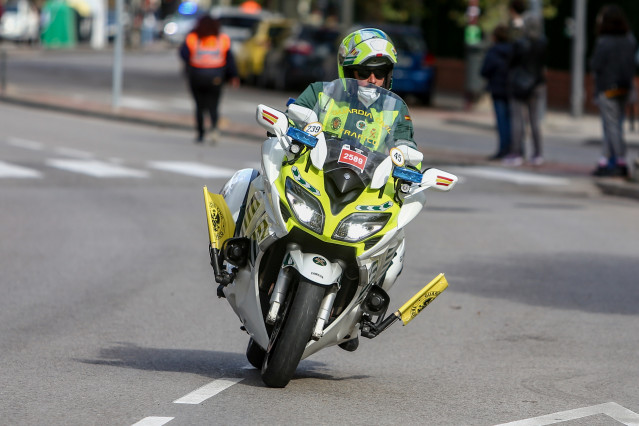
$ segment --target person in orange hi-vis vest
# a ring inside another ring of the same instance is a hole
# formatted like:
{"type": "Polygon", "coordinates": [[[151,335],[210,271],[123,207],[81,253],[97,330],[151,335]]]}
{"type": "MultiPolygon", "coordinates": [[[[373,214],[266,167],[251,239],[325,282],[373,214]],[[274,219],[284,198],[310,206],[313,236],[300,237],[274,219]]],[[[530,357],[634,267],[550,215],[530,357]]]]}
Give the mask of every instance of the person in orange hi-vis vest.
{"type": "Polygon", "coordinates": [[[196,138],[196,143],[203,143],[205,134],[204,119],[207,110],[209,114],[211,123],[211,142],[215,143],[219,137],[218,125],[218,107],[223,85],[229,80],[233,87],[239,87],[239,79],[235,62],[231,50],[231,41],[228,35],[220,32],[220,21],[207,15],[200,18],[193,30],[186,37],[179,49],[179,54],[185,65],[185,70],[191,93],[195,102],[196,138]]]}

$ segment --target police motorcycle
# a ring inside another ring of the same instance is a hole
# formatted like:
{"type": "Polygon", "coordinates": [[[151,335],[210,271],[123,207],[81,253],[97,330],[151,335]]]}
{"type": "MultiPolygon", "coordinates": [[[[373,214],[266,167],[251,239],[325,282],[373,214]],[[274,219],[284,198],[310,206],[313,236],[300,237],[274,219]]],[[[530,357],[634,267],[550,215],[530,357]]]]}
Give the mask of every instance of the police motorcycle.
{"type": "Polygon", "coordinates": [[[426,189],[448,191],[456,184],[457,176],[431,167],[422,172],[415,167],[423,160],[420,152],[405,145],[395,145],[393,134],[402,100],[390,91],[350,79],[339,79],[324,85],[323,95],[312,110],[290,103],[287,113],[259,104],[256,113],[257,122],[271,135],[262,145],[261,170],[241,169],[225,184],[220,194],[213,194],[203,187],[210,239],[209,250],[219,296],[226,299],[242,323],[241,329],[250,335],[246,354],[248,362],[261,371],[262,382],[271,387],[285,387],[291,379],[300,361],[324,348],[335,345],[350,351],[357,349],[359,336],[374,338],[399,319],[406,325],[449,285],[442,273],[396,311],[387,313],[390,302],[388,291],[402,270],[405,229],[424,207],[426,189]]]}

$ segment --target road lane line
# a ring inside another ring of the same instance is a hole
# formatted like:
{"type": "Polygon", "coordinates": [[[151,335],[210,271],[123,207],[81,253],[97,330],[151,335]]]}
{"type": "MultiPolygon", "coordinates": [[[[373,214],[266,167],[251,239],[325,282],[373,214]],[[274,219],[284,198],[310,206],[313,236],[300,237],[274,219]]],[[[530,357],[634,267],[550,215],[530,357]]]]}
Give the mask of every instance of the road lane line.
{"type": "Polygon", "coordinates": [[[541,426],[554,424],[582,418],[600,414],[604,414],[621,423],[627,426],[639,426],[639,414],[636,413],[614,402],[610,402],[593,406],[564,411],[532,418],[501,424],[495,426],[541,426]]]}
{"type": "Polygon", "coordinates": [[[118,165],[95,160],[79,160],[57,159],[48,159],[46,162],[48,166],[64,170],[88,175],[100,178],[127,177],[142,178],[148,177],[148,172],[129,168],[118,165]]]}
{"type": "Polygon", "coordinates": [[[7,177],[12,178],[38,178],[43,177],[41,173],[35,170],[7,163],[3,161],[0,161],[0,177],[3,178],[7,177]]]}
{"type": "Polygon", "coordinates": [[[7,143],[12,146],[31,150],[35,150],[37,151],[42,150],[44,146],[43,143],[24,139],[12,137],[7,139],[7,143]]]}
{"type": "Polygon", "coordinates": [[[202,163],[192,162],[166,161],[154,161],[148,163],[151,168],[159,170],[172,172],[180,174],[205,178],[226,178],[232,176],[235,172],[235,170],[226,168],[210,166],[202,163]]]}
{"type": "Polygon", "coordinates": [[[55,147],[55,152],[60,155],[79,158],[90,158],[94,157],[94,154],[90,152],[64,147],[57,147],[56,149],[55,147]]]}
{"type": "Polygon", "coordinates": [[[540,175],[538,174],[512,170],[508,170],[486,167],[469,167],[459,171],[459,175],[468,175],[486,179],[508,182],[512,182],[521,185],[535,185],[556,186],[569,185],[569,179],[540,175]]]}
{"type": "Polygon", "coordinates": [[[133,426],[161,426],[165,424],[174,419],[174,417],[147,417],[132,425],[133,426]]]}
{"type": "Polygon", "coordinates": [[[198,389],[172,402],[179,404],[199,404],[243,380],[242,378],[221,378],[201,387],[198,389]]]}

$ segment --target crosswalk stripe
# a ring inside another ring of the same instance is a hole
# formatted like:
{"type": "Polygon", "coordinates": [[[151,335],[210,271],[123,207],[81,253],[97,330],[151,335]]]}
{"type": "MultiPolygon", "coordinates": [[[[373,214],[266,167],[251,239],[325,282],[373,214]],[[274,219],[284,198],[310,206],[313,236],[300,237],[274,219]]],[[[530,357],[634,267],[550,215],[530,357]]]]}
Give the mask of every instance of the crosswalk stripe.
{"type": "Polygon", "coordinates": [[[7,141],[8,144],[17,147],[25,149],[33,150],[38,151],[43,149],[44,145],[40,142],[28,140],[20,138],[11,137],[7,141]]]}
{"type": "Polygon", "coordinates": [[[48,166],[63,170],[89,175],[94,177],[105,178],[124,177],[143,178],[148,177],[148,172],[125,167],[120,165],[94,160],[80,160],[58,159],[49,159],[45,162],[48,166]]]}
{"type": "Polygon", "coordinates": [[[91,158],[95,155],[94,154],[90,152],[79,150],[73,148],[61,147],[56,147],[55,152],[59,155],[60,155],[79,158],[84,158],[86,159],[91,158]]]}
{"type": "Polygon", "coordinates": [[[0,161],[0,177],[7,178],[5,177],[14,178],[38,178],[42,177],[41,173],[38,171],[24,167],[15,165],[2,161],[0,161]]]}
{"type": "Polygon", "coordinates": [[[224,178],[232,176],[236,170],[207,165],[202,163],[189,162],[155,161],[149,163],[149,167],[155,169],[204,178],[224,178]]]}

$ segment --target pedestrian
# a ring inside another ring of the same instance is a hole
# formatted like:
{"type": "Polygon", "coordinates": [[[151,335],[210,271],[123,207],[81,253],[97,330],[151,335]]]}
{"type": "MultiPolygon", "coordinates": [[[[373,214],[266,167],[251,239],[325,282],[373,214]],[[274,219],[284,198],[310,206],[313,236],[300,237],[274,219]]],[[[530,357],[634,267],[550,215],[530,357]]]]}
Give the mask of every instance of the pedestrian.
{"type": "Polygon", "coordinates": [[[508,95],[508,72],[510,60],[512,53],[512,45],[509,41],[509,34],[507,25],[500,24],[493,30],[492,35],[493,43],[486,53],[480,72],[481,76],[487,80],[487,91],[491,94],[497,126],[498,143],[496,153],[488,159],[492,160],[503,159],[509,153],[511,142],[511,124],[510,109],[508,95]]]}
{"type": "Polygon", "coordinates": [[[221,25],[219,20],[207,15],[199,19],[195,27],[186,37],[179,49],[179,54],[185,65],[185,71],[191,93],[195,103],[196,143],[203,143],[205,134],[204,115],[208,111],[210,117],[211,131],[210,139],[213,144],[219,139],[218,120],[218,108],[223,86],[229,80],[233,87],[239,87],[239,79],[235,62],[231,50],[231,41],[228,35],[220,32],[221,25]]]}
{"type": "Polygon", "coordinates": [[[514,41],[511,59],[509,67],[509,89],[511,116],[511,144],[510,153],[503,159],[506,165],[518,166],[524,163],[524,147],[527,123],[529,125],[532,140],[533,150],[530,161],[532,165],[539,166],[543,164],[542,136],[541,131],[541,116],[546,89],[545,80],[545,63],[547,43],[542,31],[542,22],[540,17],[528,13],[524,17],[523,36],[514,41]]]}
{"type": "Polygon", "coordinates": [[[635,70],[635,60],[636,40],[632,34],[626,17],[622,9],[615,5],[607,5],[602,8],[598,14],[596,23],[597,37],[593,54],[590,61],[590,66],[594,75],[595,87],[595,102],[599,108],[603,129],[602,155],[592,175],[599,176],[614,176],[625,177],[629,176],[626,160],[626,145],[623,133],[624,110],[632,89],[635,70]]]}
{"type": "Polygon", "coordinates": [[[509,19],[508,22],[508,37],[510,41],[515,41],[523,36],[524,20],[524,14],[527,9],[526,0],[510,0],[508,6],[509,19]]]}

